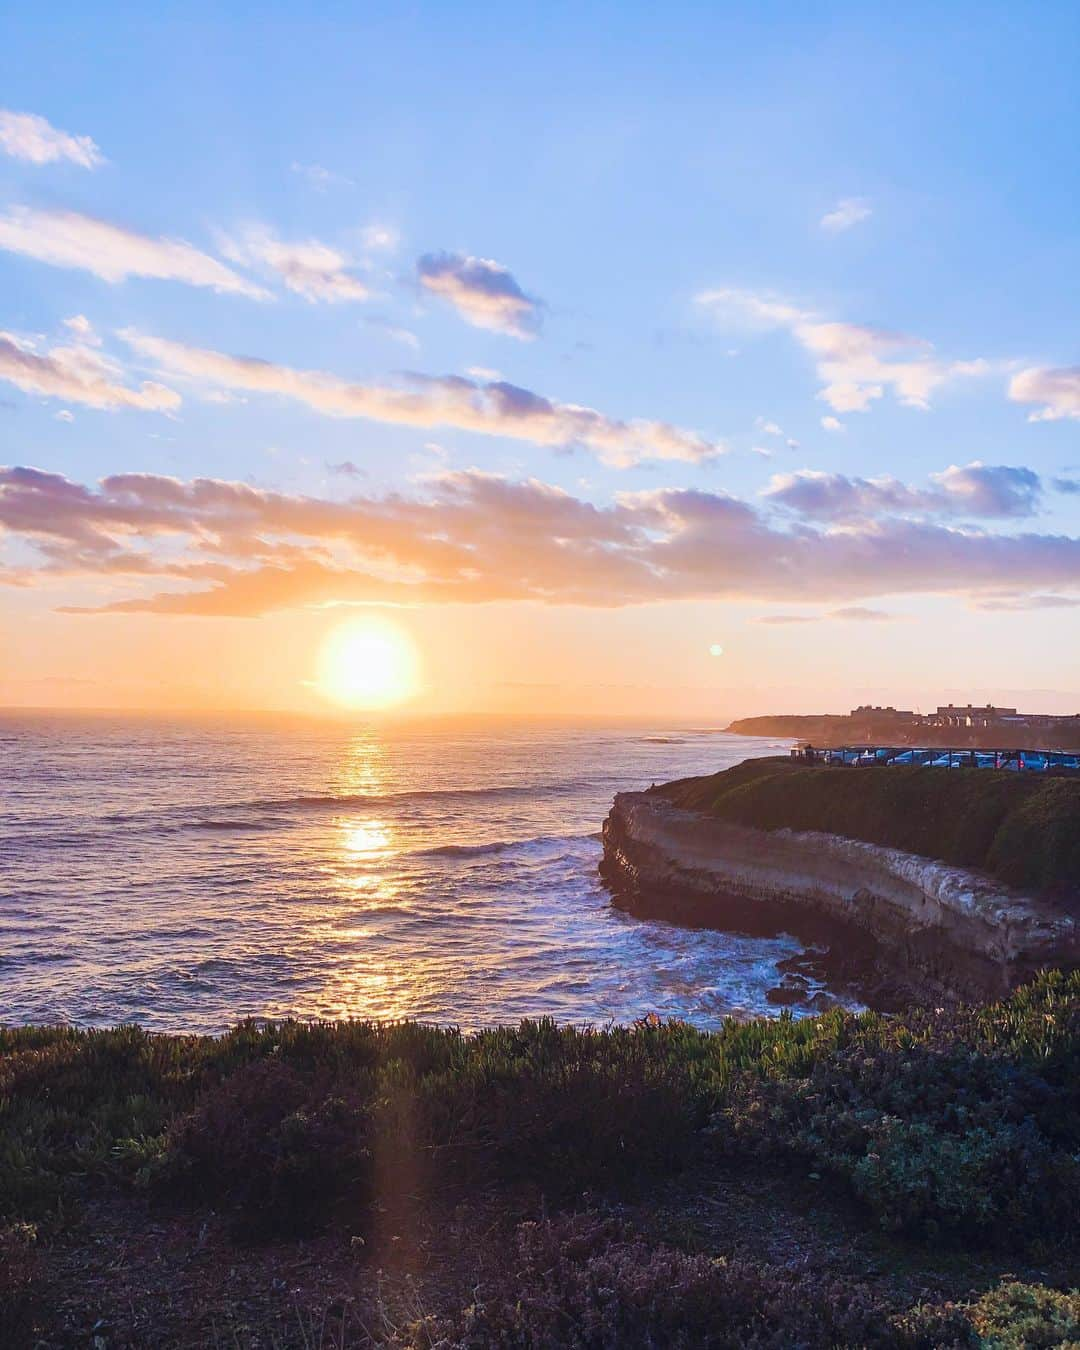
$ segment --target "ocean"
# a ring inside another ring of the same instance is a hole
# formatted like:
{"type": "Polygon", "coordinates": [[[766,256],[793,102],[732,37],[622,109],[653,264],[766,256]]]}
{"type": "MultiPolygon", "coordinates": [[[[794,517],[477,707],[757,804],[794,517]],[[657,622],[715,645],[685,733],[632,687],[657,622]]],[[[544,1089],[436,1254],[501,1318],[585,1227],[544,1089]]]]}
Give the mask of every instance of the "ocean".
{"type": "Polygon", "coordinates": [[[170,718],[6,712],[0,720],[0,1022],[136,1023],[153,1030],[218,1033],[243,1017],[413,1018],[471,1029],[541,1015],[576,1024],[627,1022],[653,1013],[711,1027],[727,1016],[777,1013],[765,996],[778,982],[777,962],[804,949],[788,935],[763,938],[636,918],[613,907],[597,873],[600,828],[614,792],[731,765],[787,746],[700,729],[548,726],[502,723],[377,727],[262,717],[170,718]]]}

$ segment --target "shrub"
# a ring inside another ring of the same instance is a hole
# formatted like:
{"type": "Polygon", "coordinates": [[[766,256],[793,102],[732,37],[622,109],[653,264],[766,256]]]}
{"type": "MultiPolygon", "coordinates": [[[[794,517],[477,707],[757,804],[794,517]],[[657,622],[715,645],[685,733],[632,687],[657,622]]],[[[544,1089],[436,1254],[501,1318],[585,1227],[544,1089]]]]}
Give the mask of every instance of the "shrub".
{"type": "Polygon", "coordinates": [[[643,1026],[594,1033],[543,1022],[478,1034],[469,1061],[425,1082],[420,1089],[420,1110],[426,1122],[426,1134],[444,1172],[530,1184],[555,1198],[685,1166],[692,1156],[696,1132],[706,1119],[704,1101],[681,1062],[654,1029],[643,1026]]]}
{"type": "Polygon", "coordinates": [[[252,1236],[308,1231],[346,1208],[436,1193],[465,1199],[471,1189],[504,1183],[531,1189],[558,1203],[585,1190],[619,1189],[694,1164],[706,1149],[834,1176],[885,1227],[915,1235],[974,1243],[1075,1240],[1068,1210],[1080,1202],[1080,974],[1052,973],[999,1004],[941,1014],[914,1008],[900,1020],[836,1010],[816,1018],[731,1021],[710,1034],[679,1023],[650,1023],[591,1032],[540,1021],[469,1035],[411,1024],[242,1024],[223,1037],[152,1037],[132,1028],[90,1033],[0,1029],[0,1213],[11,1219],[34,1219],[94,1188],[145,1180],[182,1201],[236,1211],[240,1228],[252,1236]]]}
{"type": "Polygon", "coordinates": [[[916,1236],[979,1245],[1073,1239],[1075,1210],[1080,1203],[1080,1164],[1075,1157],[1078,1128],[1073,1087],[1060,1086],[1003,1059],[966,1051],[881,1047],[853,1048],[816,1063],[806,1078],[776,1081],[747,1079],[717,1123],[716,1137],[721,1147],[801,1161],[844,1182],[852,1196],[870,1209],[884,1228],[916,1236]]]}
{"type": "Polygon", "coordinates": [[[524,1224],[518,1231],[518,1260],[498,1284],[478,1290],[476,1301],[442,1326],[424,1329],[425,1343],[451,1350],[536,1350],[542,1347],[571,1347],[575,1350],[771,1350],[831,1350],[836,1347],[918,1350],[975,1344],[968,1321],[957,1309],[924,1314],[918,1327],[906,1328],[892,1318],[888,1306],[864,1286],[819,1275],[763,1265],[688,1255],[668,1247],[649,1247],[603,1216],[585,1214],[552,1222],[524,1224]]]}
{"type": "Polygon", "coordinates": [[[1062,1293],[1043,1286],[1011,1282],[983,1296],[969,1309],[969,1317],[980,1338],[982,1350],[1025,1350],[1029,1347],[1061,1347],[1065,1350],[1074,1350],[1080,1343],[1080,1292],[1062,1293]]]}
{"type": "Polygon", "coordinates": [[[36,1233],[32,1226],[20,1224],[0,1229],[0,1324],[6,1344],[13,1346],[29,1344],[39,1308],[38,1287],[40,1275],[40,1262],[36,1249],[36,1233]]]}
{"type": "Polygon", "coordinates": [[[359,1201],[369,1197],[371,1180],[371,1117],[368,1105],[355,1095],[349,1100],[279,1061],[259,1061],[240,1069],[207,1093],[190,1114],[179,1120],[170,1133],[168,1159],[160,1181],[178,1197],[235,1205],[238,1234],[253,1239],[300,1236],[324,1224],[341,1200],[359,1201]]]}

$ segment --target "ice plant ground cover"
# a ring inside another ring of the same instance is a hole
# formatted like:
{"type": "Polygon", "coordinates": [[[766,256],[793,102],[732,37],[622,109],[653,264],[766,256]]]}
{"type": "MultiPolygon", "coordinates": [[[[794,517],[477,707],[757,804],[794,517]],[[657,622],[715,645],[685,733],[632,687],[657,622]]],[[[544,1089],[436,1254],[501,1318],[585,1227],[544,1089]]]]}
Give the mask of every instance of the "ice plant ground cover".
{"type": "Polygon", "coordinates": [[[4,1226],[0,1313],[25,1344],[69,1345],[101,1321],[112,1345],[309,1344],[318,1326],[338,1344],[481,1346],[898,1346],[1067,1344],[1079,1335],[1075,1297],[1080,1165],[1080,976],[1051,972],[1000,1004],[895,1017],[833,1011],[817,1018],[734,1021],[713,1033],[659,1020],[593,1032],[538,1021],[469,1035],[413,1024],[243,1024],[221,1038],[43,1027],[0,1030],[0,1205],[4,1226]]]}

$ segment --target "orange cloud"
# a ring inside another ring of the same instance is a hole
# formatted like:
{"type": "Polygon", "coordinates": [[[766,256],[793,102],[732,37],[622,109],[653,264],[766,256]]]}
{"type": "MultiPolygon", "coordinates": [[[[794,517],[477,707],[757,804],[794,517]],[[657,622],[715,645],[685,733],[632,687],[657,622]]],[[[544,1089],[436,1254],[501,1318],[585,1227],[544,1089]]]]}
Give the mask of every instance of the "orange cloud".
{"type": "Polygon", "coordinates": [[[273,492],[214,479],[181,480],[153,474],[114,474],[92,489],[45,470],[0,468],[0,528],[29,541],[39,557],[36,568],[19,568],[19,582],[59,576],[100,578],[122,589],[97,609],[172,614],[255,615],[290,607],[356,602],[425,603],[529,599],[546,603],[613,607],[652,601],[695,598],[841,602],[899,593],[988,593],[1080,590],[1080,540],[1066,536],[994,534],[924,521],[888,519],[842,525],[780,527],[756,508],[722,493],[672,489],[622,495],[612,506],[598,507],[536,480],[516,482],[474,470],[441,475],[425,497],[358,496],[344,502],[273,492]],[[141,578],[159,577],[169,589],[125,594],[141,578]]]}

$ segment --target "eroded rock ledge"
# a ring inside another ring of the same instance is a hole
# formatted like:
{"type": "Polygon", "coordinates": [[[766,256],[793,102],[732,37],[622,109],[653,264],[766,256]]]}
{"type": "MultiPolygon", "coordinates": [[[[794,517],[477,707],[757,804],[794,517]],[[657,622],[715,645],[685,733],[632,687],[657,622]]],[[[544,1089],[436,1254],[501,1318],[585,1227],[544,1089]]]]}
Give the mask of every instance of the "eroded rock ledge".
{"type": "Polygon", "coordinates": [[[1080,962],[1080,926],[1074,916],[1048,900],[1016,891],[988,876],[909,853],[827,833],[756,829],[678,807],[657,793],[618,793],[603,828],[604,856],[601,869],[619,904],[636,912],[746,931],[787,931],[822,948],[821,963],[831,984],[856,993],[873,1006],[885,1007],[922,997],[944,1000],[995,997],[1010,990],[1047,965],[1072,967],[1080,962]]]}

